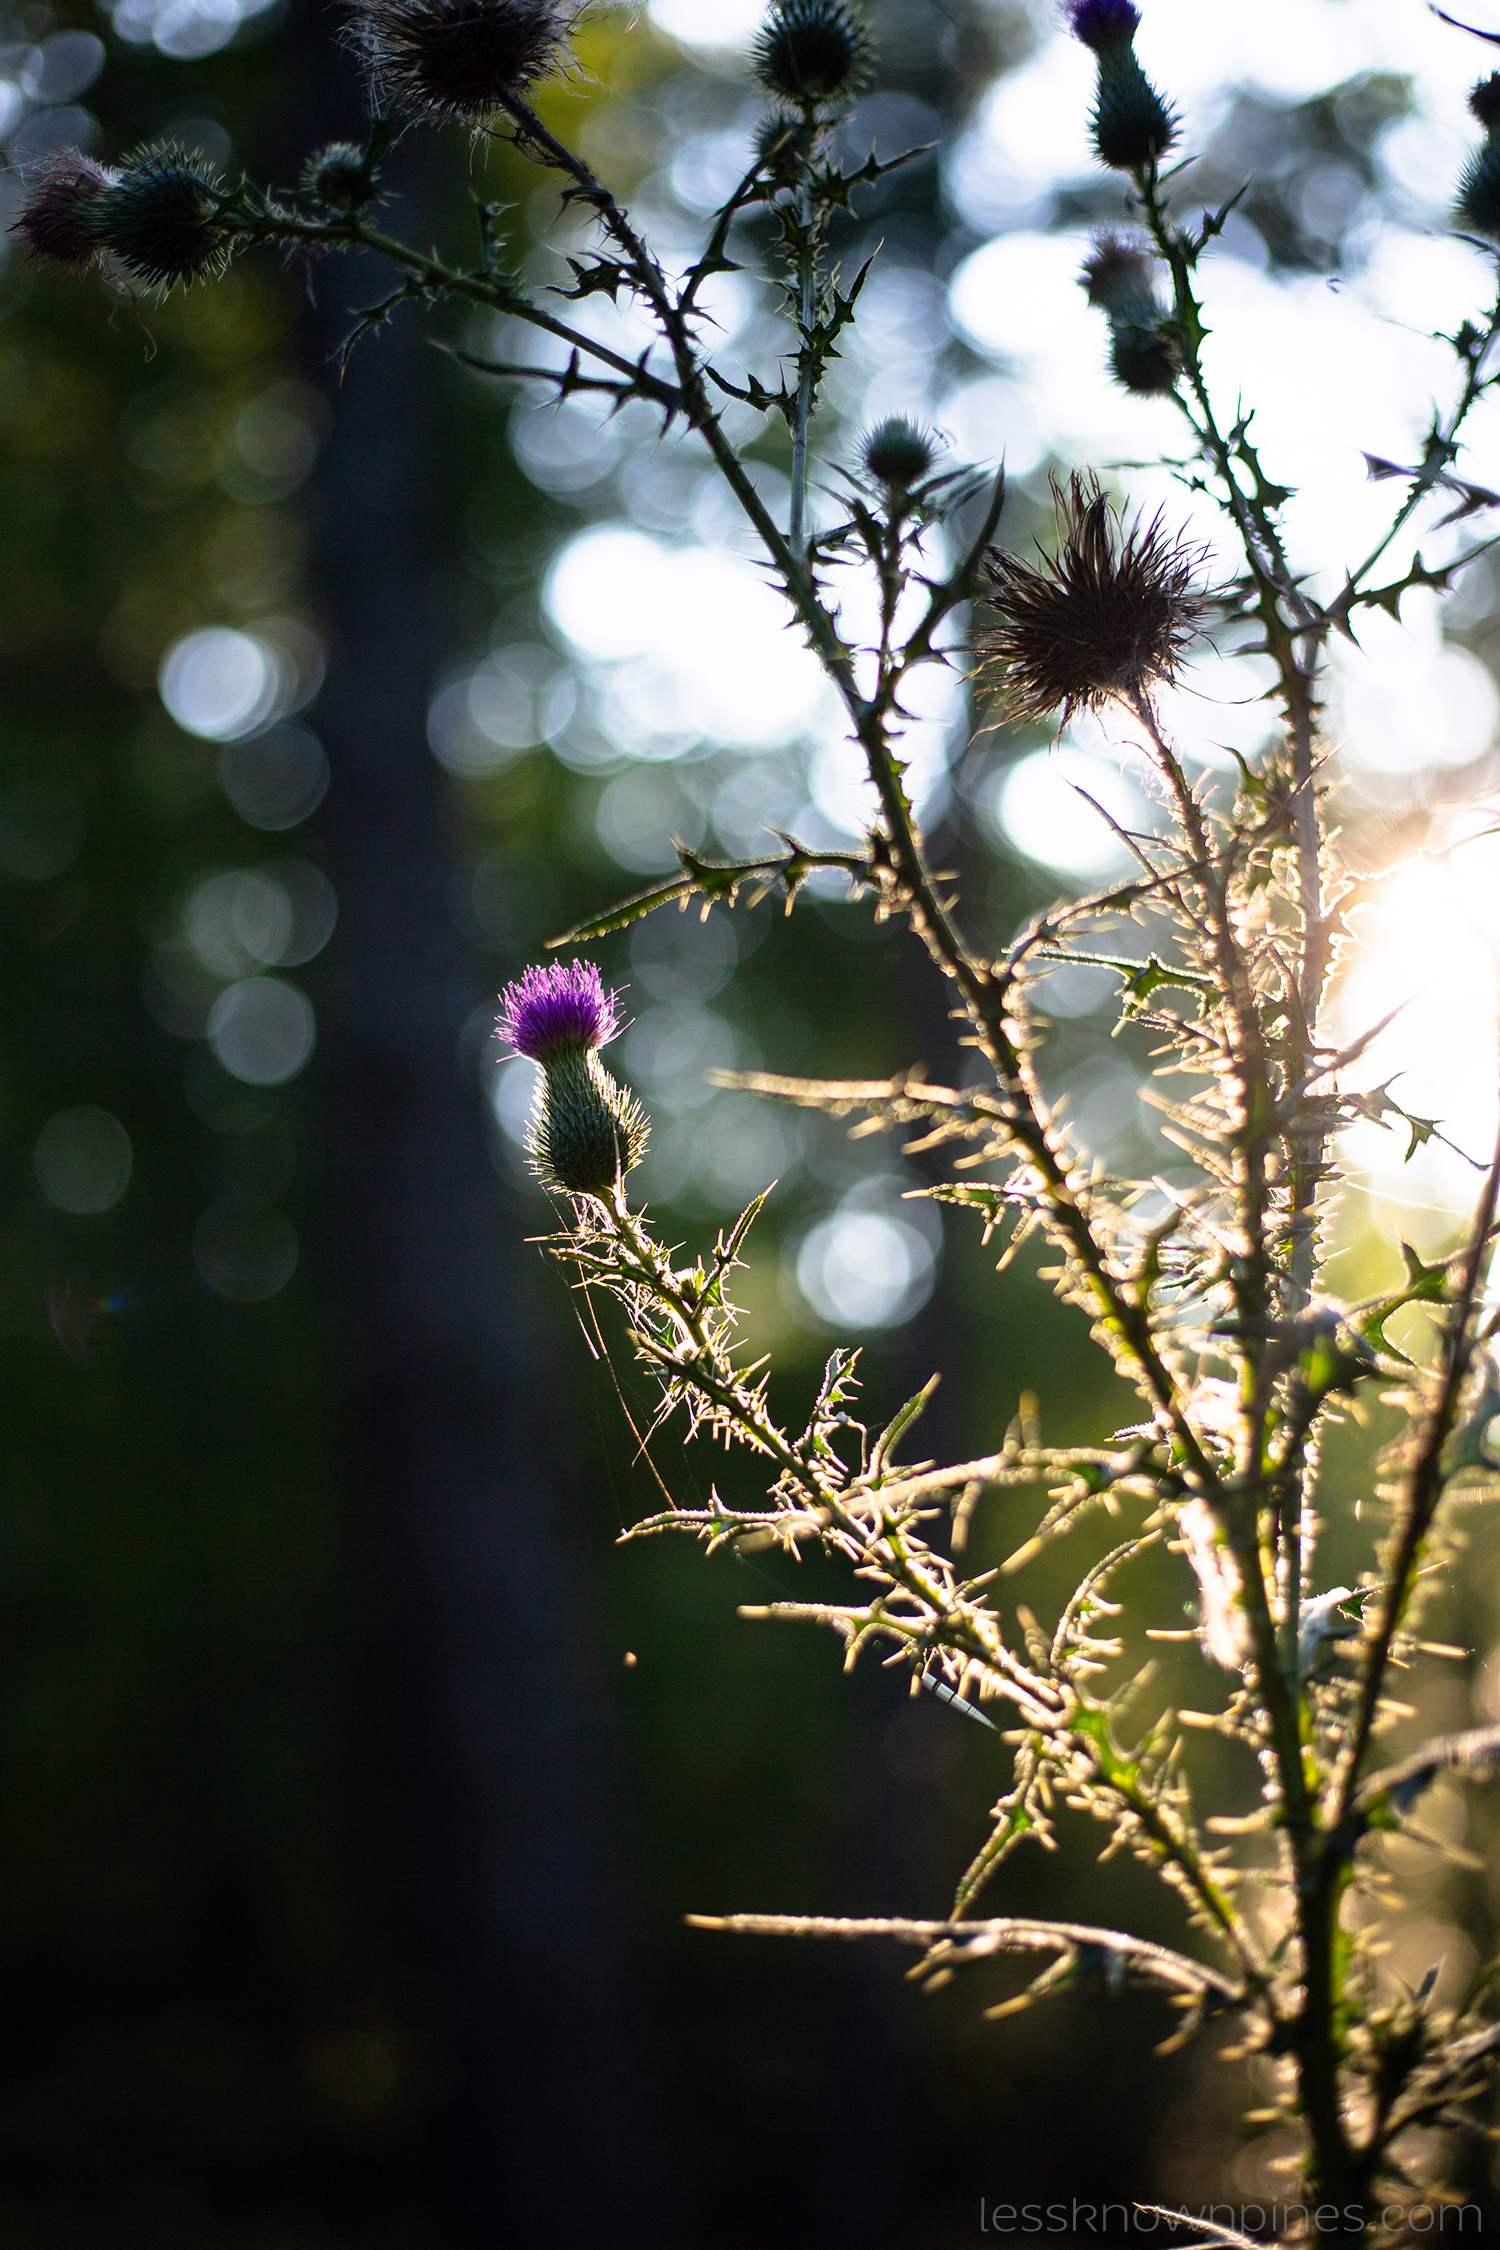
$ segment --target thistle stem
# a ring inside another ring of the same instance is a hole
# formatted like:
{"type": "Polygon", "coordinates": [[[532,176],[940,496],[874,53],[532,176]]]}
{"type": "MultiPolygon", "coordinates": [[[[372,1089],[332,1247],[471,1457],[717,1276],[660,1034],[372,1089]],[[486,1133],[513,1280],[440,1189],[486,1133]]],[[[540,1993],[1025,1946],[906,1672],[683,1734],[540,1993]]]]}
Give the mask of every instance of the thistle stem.
{"type": "Polygon", "coordinates": [[[816,273],[812,201],[805,182],[797,190],[798,217],[801,234],[798,265],[799,289],[799,381],[792,436],[792,456],[788,532],[788,545],[798,564],[805,564],[807,553],[806,516],[808,439],[815,384],[815,361],[809,338],[815,311],[816,273]]]}

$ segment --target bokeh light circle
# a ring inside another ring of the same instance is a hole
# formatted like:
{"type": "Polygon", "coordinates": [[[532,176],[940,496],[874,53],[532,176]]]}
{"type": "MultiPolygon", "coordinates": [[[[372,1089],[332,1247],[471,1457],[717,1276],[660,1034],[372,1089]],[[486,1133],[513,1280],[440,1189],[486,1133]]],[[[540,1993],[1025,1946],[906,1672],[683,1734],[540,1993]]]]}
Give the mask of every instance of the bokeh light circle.
{"type": "Polygon", "coordinates": [[[92,1105],[83,1105],[55,1114],[41,1129],[34,1148],[34,1171],[45,1196],[58,1208],[73,1215],[94,1215],[112,1208],[125,1192],[133,1167],[132,1145],[124,1127],[112,1113],[92,1105]]]}
{"type": "Polygon", "coordinates": [[[276,1085],[288,1081],[302,1069],[313,1051],[317,1025],[312,1004],[298,988],[274,976],[244,978],[230,985],[216,1000],[208,1016],[207,1035],[212,1052],[231,1075],[252,1085],[276,1085]]]}

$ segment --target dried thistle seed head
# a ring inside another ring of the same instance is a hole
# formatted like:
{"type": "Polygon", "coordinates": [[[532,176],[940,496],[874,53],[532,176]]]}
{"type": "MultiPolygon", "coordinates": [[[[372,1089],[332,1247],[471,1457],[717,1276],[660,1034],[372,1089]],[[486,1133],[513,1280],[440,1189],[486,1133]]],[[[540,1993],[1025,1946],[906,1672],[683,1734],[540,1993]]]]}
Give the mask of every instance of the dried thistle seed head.
{"type": "Polygon", "coordinates": [[[1126,531],[1096,479],[1073,474],[1065,488],[1054,485],[1058,523],[1057,553],[1037,566],[993,549],[984,563],[987,583],[978,600],[996,621],[983,624],[975,640],[982,674],[993,678],[1007,713],[1018,720],[1037,720],[1123,701],[1129,706],[1175,675],[1187,646],[1199,631],[1209,598],[1197,583],[1204,555],[1169,536],[1159,515],[1126,531]]]}
{"type": "Polygon", "coordinates": [[[372,188],[364,150],[350,142],[336,141],[311,154],[303,168],[302,185],[309,194],[336,210],[352,212],[370,199],[372,188]]]}
{"type": "Polygon", "coordinates": [[[752,54],[753,69],[766,91],[779,100],[802,107],[841,106],[854,98],[868,80],[874,51],[868,30],[845,0],[777,0],[756,39],[752,54]]]}
{"type": "Polygon", "coordinates": [[[143,151],[128,162],[99,207],[96,223],[99,240],[139,281],[162,290],[223,272],[232,250],[232,232],[220,216],[220,200],[216,177],[180,147],[170,144],[143,151]]]}
{"type": "Polygon", "coordinates": [[[1468,97],[1468,106],[1471,113],[1488,132],[1500,123],[1500,73],[1495,73],[1474,85],[1468,97]]]}
{"type": "Polygon", "coordinates": [[[349,39],[362,61],[377,103],[435,122],[482,123],[509,99],[522,98],[536,81],[555,72],[565,61],[569,42],[583,11],[580,0],[362,0],[350,25],[349,39]]]}
{"type": "Polygon", "coordinates": [[[502,993],[498,1026],[501,1034],[516,1051],[543,1065],[596,1050],[617,1036],[621,1026],[618,994],[605,992],[597,964],[577,960],[530,968],[502,993]]]}
{"type": "Polygon", "coordinates": [[[75,148],[59,150],[44,159],[33,176],[22,211],[10,231],[20,235],[31,256],[81,275],[102,262],[103,250],[96,223],[105,198],[115,184],[116,175],[75,148]]]}
{"type": "Polygon", "coordinates": [[[863,465],[870,475],[891,488],[906,490],[919,483],[932,468],[936,457],[936,444],[933,436],[904,417],[893,416],[880,423],[864,439],[862,449],[863,465]]]}

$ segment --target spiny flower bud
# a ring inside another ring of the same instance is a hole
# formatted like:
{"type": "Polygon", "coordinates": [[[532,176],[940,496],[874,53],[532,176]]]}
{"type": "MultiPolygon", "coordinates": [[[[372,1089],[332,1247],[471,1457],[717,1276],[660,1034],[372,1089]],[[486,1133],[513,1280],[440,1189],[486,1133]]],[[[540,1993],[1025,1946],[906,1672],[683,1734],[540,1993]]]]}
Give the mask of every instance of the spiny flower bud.
{"type": "Polygon", "coordinates": [[[231,231],[222,220],[216,179],[179,147],[169,145],[144,151],[128,163],[100,206],[95,222],[100,243],[116,255],[131,274],[149,286],[164,289],[223,271],[232,249],[231,231]]]}
{"type": "Polygon", "coordinates": [[[1200,629],[1207,598],[1195,583],[1204,557],[1167,535],[1160,515],[1125,532],[1096,479],[1073,474],[1066,488],[1053,484],[1058,523],[1058,553],[1037,566],[992,550],[984,562],[987,585],[978,598],[999,620],[981,629],[975,645],[985,671],[995,676],[1005,710],[1016,720],[1040,720],[1059,710],[1064,721],[1077,710],[1096,710],[1118,700],[1133,708],[1156,684],[1174,678],[1186,647],[1200,629]]]}
{"type": "Polygon", "coordinates": [[[783,111],[773,111],[765,116],[756,127],[753,144],[759,162],[778,185],[788,186],[796,184],[809,151],[809,133],[802,120],[788,115],[783,111]]]}
{"type": "Polygon", "coordinates": [[[844,0],[777,0],[757,37],[752,54],[753,69],[766,91],[780,100],[807,108],[841,106],[854,98],[868,79],[874,50],[867,28],[844,0]]]}
{"type": "Polygon", "coordinates": [[[336,141],[313,153],[304,166],[301,184],[308,193],[337,211],[354,211],[370,200],[373,186],[364,150],[350,142],[336,141]]]}
{"type": "Polygon", "coordinates": [[[1178,355],[1170,338],[1163,331],[1164,312],[1155,295],[1149,262],[1141,250],[1111,234],[1100,237],[1084,265],[1081,276],[1090,305],[1105,311],[1111,329],[1111,369],[1122,386],[1137,395],[1160,395],[1173,391],[1179,371],[1178,355]]]}
{"type": "Polygon", "coordinates": [[[31,255],[81,275],[102,261],[103,249],[98,232],[98,218],[106,196],[115,184],[116,175],[73,147],[57,151],[44,160],[35,173],[25,204],[11,231],[20,235],[31,255]]]}
{"type": "Polygon", "coordinates": [[[644,1155],[650,1126],[637,1100],[613,1080],[598,1059],[597,1049],[617,1035],[620,1025],[618,996],[605,993],[596,965],[577,961],[530,969],[502,994],[499,1028],[516,1050],[543,1066],[526,1142],[533,1170],[541,1183],[556,1192],[607,1196],[644,1155]]]}
{"type": "Polygon", "coordinates": [[[362,0],[350,27],[349,40],[361,57],[377,103],[434,121],[478,125],[561,66],[582,11],[581,0],[362,0]]]}
{"type": "Polygon", "coordinates": [[[1129,0],[1071,0],[1070,19],[1075,36],[1096,55],[1098,76],[1095,106],[1091,121],[1096,149],[1103,163],[1115,169],[1136,170],[1156,160],[1171,146],[1177,132],[1173,113],[1142,71],[1132,46],[1141,17],[1129,0]]]}
{"type": "Polygon", "coordinates": [[[1479,148],[1469,157],[1460,176],[1455,215],[1461,226],[1500,241],[1500,74],[1496,74],[1474,86],[1469,97],[1469,108],[1485,129],[1485,137],[1479,148]]]}
{"type": "Polygon", "coordinates": [[[862,449],[863,463],[869,474],[893,489],[906,490],[919,483],[932,467],[935,459],[934,438],[906,418],[897,416],[884,420],[865,437],[862,449]]]}
{"type": "Polygon", "coordinates": [[[1500,121],[1500,71],[1482,80],[1473,87],[1467,99],[1467,105],[1471,113],[1487,131],[1493,130],[1500,121]]]}

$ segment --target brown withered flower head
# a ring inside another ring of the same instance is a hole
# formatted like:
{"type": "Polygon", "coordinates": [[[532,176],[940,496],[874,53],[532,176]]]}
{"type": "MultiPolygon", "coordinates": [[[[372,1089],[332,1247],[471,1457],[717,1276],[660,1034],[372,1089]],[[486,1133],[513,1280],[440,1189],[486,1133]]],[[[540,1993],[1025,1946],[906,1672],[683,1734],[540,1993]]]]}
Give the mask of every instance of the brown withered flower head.
{"type": "Polygon", "coordinates": [[[524,98],[532,84],[563,66],[569,42],[583,11],[581,0],[362,0],[349,27],[348,39],[362,60],[376,103],[436,123],[482,124],[511,99],[524,98]]]}
{"type": "Polygon", "coordinates": [[[975,637],[980,679],[997,687],[1005,714],[1016,720],[1041,720],[1058,711],[1064,721],[1080,710],[1097,710],[1115,701],[1134,707],[1158,684],[1173,680],[1187,647],[1200,630],[1210,597],[1199,583],[1204,551],[1185,545],[1166,531],[1160,514],[1126,529],[1094,477],[1074,473],[1065,486],[1053,483],[1058,525],[1057,552],[1036,565],[993,549],[984,560],[985,583],[977,596],[983,620],[975,637]]]}

